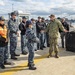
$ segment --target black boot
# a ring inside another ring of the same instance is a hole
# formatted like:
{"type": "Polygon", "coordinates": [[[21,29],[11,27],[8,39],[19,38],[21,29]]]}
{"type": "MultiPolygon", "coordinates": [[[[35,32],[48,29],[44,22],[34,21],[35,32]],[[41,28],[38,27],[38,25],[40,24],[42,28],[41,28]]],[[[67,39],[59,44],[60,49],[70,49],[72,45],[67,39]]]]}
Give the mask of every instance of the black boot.
{"type": "MultiPolygon", "coordinates": [[[[27,67],[28,65],[28,67],[32,65],[29,63],[28,63],[27,67]]],[[[32,63],[33,66],[36,66],[34,65],[36,64],[32,63]]]]}
{"type": "Polygon", "coordinates": [[[4,61],[4,65],[11,65],[11,63],[12,62],[4,61]]]}
{"type": "Polygon", "coordinates": [[[40,47],[41,50],[43,50],[43,47],[40,47]]]}
{"type": "Polygon", "coordinates": [[[29,69],[32,70],[36,70],[37,68],[32,65],[34,64],[30,63],[29,65],[29,69]]]}
{"type": "Polygon", "coordinates": [[[29,53],[27,52],[22,52],[23,55],[27,55],[29,53]]]}
{"type": "Polygon", "coordinates": [[[16,60],[18,59],[14,56],[11,56],[11,59],[16,60]]]}
{"type": "Polygon", "coordinates": [[[14,56],[21,56],[18,54],[14,53],[14,56]]]}
{"type": "Polygon", "coordinates": [[[1,69],[5,69],[5,68],[4,64],[2,64],[0,65],[1,69]]]}

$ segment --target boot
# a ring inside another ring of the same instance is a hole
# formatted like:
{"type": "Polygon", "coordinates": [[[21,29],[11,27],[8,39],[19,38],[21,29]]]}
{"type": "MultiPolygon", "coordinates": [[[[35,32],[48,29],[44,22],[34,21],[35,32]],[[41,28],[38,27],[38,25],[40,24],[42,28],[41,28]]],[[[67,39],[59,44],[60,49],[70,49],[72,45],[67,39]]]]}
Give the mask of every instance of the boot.
{"type": "Polygon", "coordinates": [[[16,60],[18,59],[14,56],[11,56],[11,59],[16,60]]]}
{"type": "MultiPolygon", "coordinates": [[[[27,66],[29,67],[31,64],[29,62],[27,66]]],[[[36,66],[34,65],[36,64],[32,63],[33,66],[36,66]]]]}
{"type": "Polygon", "coordinates": [[[1,69],[5,69],[5,68],[4,64],[2,64],[0,65],[1,69]]]}
{"type": "Polygon", "coordinates": [[[14,56],[20,56],[20,55],[15,53],[14,56]]]}
{"type": "Polygon", "coordinates": [[[52,56],[52,55],[48,55],[47,58],[53,57],[52,56]]]}
{"type": "Polygon", "coordinates": [[[31,62],[29,65],[29,69],[32,70],[36,70],[38,68],[34,67],[34,66],[31,62]]]}
{"type": "Polygon", "coordinates": [[[22,52],[23,55],[27,55],[29,53],[27,52],[22,52]]]}
{"type": "Polygon", "coordinates": [[[59,58],[58,52],[56,52],[55,57],[55,58],[59,58]]]}
{"type": "Polygon", "coordinates": [[[4,65],[11,65],[11,63],[12,62],[4,61],[4,65]]]}

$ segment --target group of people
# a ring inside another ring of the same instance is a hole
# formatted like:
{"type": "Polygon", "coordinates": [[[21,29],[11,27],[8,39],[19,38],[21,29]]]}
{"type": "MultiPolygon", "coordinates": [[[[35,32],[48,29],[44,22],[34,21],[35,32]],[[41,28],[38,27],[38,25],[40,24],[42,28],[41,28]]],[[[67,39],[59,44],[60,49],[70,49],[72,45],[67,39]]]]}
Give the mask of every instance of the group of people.
{"type": "Polygon", "coordinates": [[[21,52],[23,55],[27,55],[29,51],[28,60],[28,66],[30,70],[36,70],[36,68],[34,62],[34,51],[41,50],[42,50],[46,47],[49,47],[49,55],[47,56],[48,58],[53,56],[52,55],[53,49],[55,53],[55,57],[58,58],[59,58],[58,53],[58,40],[57,42],[58,37],[59,29],[61,29],[61,34],[62,36],[64,31],[64,33],[69,31],[69,25],[65,22],[66,23],[62,23],[57,19],[56,18],[54,14],[53,16],[53,14],[49,16],[50,18],[50,22],[48,23],[46,23],[44,18],[40,17],[39,16],[37,22],[36,20],[32,18],[31,20],[26,20],[28,19],[24,16],[22,17],[22,21],[19,25],[17,20],[17,18],[16,20],[17,14],[14,12],[12,12],[11,15],[11,17],[8,22],[8,23],[7,27],[4,22],[5,20],[1,15],[0,20],[0,68],[5,69],[5,65],[11,65],[11,62],[8,62],[7,60],[9,56],[7,55],[9,55],[8,52],[8,43],[10,39],[10,53],[11,57],[10,58],[14,60],[17,60],[16,56],[21,56],[15,53],[17,46],[17,38],[19,35],[18,31],[20,30],[21,32],[21,52]],[[67,26],[67,30],[66,28],[67,26]],[[28,52],[27,50],[28,48],[28,52]]]}

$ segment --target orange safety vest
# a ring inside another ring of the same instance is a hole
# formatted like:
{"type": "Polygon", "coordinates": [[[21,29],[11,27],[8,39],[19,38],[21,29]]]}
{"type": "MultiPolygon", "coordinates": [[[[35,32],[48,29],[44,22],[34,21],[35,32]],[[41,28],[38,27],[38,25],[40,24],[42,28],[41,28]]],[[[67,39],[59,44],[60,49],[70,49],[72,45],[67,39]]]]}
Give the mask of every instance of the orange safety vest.
{"type": "Polygon", "coordinates": [[[4,38],[6,39],[7,37],[7,27],[5,25],[3,29],[0,25],[0,35],[4,38]]]}

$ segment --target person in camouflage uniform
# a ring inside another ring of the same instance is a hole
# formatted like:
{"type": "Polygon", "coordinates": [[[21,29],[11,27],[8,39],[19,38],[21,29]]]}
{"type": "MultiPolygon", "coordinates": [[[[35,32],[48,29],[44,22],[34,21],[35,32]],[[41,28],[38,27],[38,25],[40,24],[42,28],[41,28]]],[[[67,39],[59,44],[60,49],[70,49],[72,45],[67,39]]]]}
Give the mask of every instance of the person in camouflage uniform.
{"type": "Polygon", "coordinates": [[[53,49],[55,53],[55,57],[58,58],[59,58],[58,53],[59,49],[58,48],[58,38],[59,28],[63,31],[67,32],[67,30],[65,30],[61,22],[55,18],[55,14],[54,16],[53,14],[49,16],[50,18],[50,22],[47,26],[46,32],[47,31],[49,35],[49,41],[50,45],[49,49],[49,53],[48,57],[52,56],[52,55],[53,49]]]}
{"type": "Polygon", "coordinates": [[[26,34],[27,40],[28,38],[27,47],[29,52],[28,61],[28,65],[30,70],[35,70],[37,68],[35,67],[34,66],[34,44],[37,40],[36,41],[36,37],[32,28],[33,28],[32,25],[31,21],[27,21],[26,24],[27,25],[26,34]]]}
{"type": "Polygon", "coordinates": [[[13,12],[11,13],[11,17],[9,21],[8,22],[9,35],[10,39],[10,49],[11,59],[17,60],[18,59],[14,56],[20,56],[16,54],[15,53],[17,46],[17,42],[18,30],[18,23],[16,18],[16,14],[17,13],[13,12]]]}

